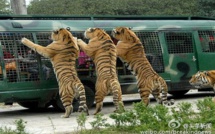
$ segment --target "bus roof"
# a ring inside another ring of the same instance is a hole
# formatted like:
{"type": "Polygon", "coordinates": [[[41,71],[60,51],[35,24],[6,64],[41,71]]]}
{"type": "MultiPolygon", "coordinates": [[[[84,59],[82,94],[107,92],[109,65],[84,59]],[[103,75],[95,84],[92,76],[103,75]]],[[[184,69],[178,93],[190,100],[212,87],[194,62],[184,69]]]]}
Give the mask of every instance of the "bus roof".
{"type": "Polygon", "coordinates": [[[166,16],[152,16],[134,15],[93,15],[95,16],[85,15],[80,16],[74,15],[0,15],[0,20],[215,20],[215,18],[210,17],[194,16],[170,16],[172,15],[166,16]]]}
{"type": "Polygon", "coordinates": [[[102,28],[106,30],[111,30],[115,27],[122,26],[131,27],[135,30],[151,30],[155,31],[164,30],[215,30],[215,18],[200,17],[188,16],[135,16],[131,15],[123,16],[79,16],[57,15],[48,16],[46,15],[0,15],[0,31],[51,31],[54,29],[65,27],[70,27],[72,31],[83,31],[90,27],[98,27],[102,28]]]}

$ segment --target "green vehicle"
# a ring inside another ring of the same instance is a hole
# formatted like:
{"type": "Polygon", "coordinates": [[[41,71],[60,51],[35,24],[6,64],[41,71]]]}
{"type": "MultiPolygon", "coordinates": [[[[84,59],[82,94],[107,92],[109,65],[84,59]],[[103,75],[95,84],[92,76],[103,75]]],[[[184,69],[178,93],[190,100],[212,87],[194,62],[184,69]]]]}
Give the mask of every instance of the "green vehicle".
{"type": "MultiPolygon", "coordinates": [[[[156,16],[54,16],[4,15],[0,15],[0,30],[0,103],[11,104],[16,102],[22,106],[30,109],[45,108],[51,105],[58,109],[64,109],[58,95],[58,85],[51,64],[49,60],[39,55],[32,52],[20,42],[21,38],[25,37],[38,44],[45,46],[49,44],[51,31],[63,27],[70,27],[71,31],[73,35],[86,41],[83,36],[84,31],[90,27],[99,27],[105,29],[109,34],[114,27],[121,26],[131,27],[142,41],[144,46],[147,57],[155,71],[167,81],[169,93],[175,96],[181,96],[188,92],[192,87],[188,82],[192,75],[199,70],[210,70],[215,69],[215,38],[215,18],[176,16],[166,16],[162,17],[156,16]],[[26,58],[29,53],[35,56],[30,63],[26,58]],[[32,64],[36,65],[31,71],[32,64]]],[[[77,69],[79,76],[85,87],[87,98],[87,102],[89,107],[94,104],[95,83],[96,77],[92,60],[80,51],[80,55],[77,61],[77,69]]],[[[117,63],[118,78],[121,84],[122,94],[133,94],[138,93],[135,78],[118,58],[117,63]]],[[[78,106],[78,101],[74,101],[74,105],[78,106]]]]}

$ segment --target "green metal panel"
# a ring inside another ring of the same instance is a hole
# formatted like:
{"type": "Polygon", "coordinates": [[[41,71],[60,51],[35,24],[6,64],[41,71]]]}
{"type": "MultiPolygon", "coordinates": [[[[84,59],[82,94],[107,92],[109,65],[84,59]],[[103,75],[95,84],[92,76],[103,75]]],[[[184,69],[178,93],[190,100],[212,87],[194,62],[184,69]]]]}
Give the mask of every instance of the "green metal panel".
{"type": "Polygon", "coordinates": [[[188,82],[192,75],[197,72],[197,67],[198,69],[197,62],[193,60],[193,56],[194,58],[196,54],[195,51],[195,42],[194,33],[191,31],[165,31],[164,34],[165,40],[166,42],[165,43],[167,47],[168,51],[167,56],[168,54],[168,59],[169,63],[165,70],[168,74],[169,73],[172,85],[171,89],[169,90],[180,90],[192,88],[188,82]],[[175,85],[176,87],[173,86],[175,85]]]}
{"type": "Polygon", "coordinates": [[[66,27],[64,28],[69,27],[70,27],[70,28],[72,32],[75,31],[84,31],[89,28],[92,27],[94,27],[94,25],[93,21],[87,20],[64,20],[60,21],[62,23],[62,27],[66,27]]]}
{"type": "Polygon", "coordinates": [[[150,21],[134,20],[113,20],[115,21],[111,20],[96,20],[95,22],[94,20],[95,27],[100,27],[108,30],[112,30],[114,27],[123,26],[130,27],[134,30],[155,30],[157,29],[157,25],[156,25],[155,21],[150,21]]]}
{"type": "MultiPolygon", "coordinates": [[[[44,102],[53,99],[58,92],[58,85],[50,61],[43,57],[37,55],[36,59],[38,64],[39,72],[39,80],[27,80],[29,74],[22,71],[21,64],[18,58],[19,50],[23,45],[19,43],[22,37],[26,37],[39,44],[45,46],[50,43],[49,37],[52,30],[63,27],[70,27],[73,35],[86,41],[83,37],[84,30],[90,27],[99,27],[105,29],[109,34],[113,28],[119,26],[126,26],[132,28],[144,44],[146,55],[155,71],[157,72],[168,82],[169,90],[181,90],[190,88],[188,84],[188,79],[198,70],[205,70],[214,69],[215,61],[213,60],[215,48],[214,41],[215,19],[211,18],[190,16],[60,16],[20,15],[0,15],[0,35],[1,45],[3,45],[15,56],[14,60],[16,61],[17,67],[16,71],[17,75],[16,80],[12,82],[9,82],[9,75],[5,69],[6,60],[3,59],[2,49],[0,49],[0,57],[3,73],[0,78],[0,102],[7,102],[25,100],[44,100],[44,102]],[[51,69],[51,76],[47,80],[42,68],[43,63],[51,69]],[[193,61],[193,56],[198,60],[193,61]]],[[[118,63],[118,73],[120,82],[124,93],[137,93],[136,80],[132,74],[128,71],[122,63],[118,63]]],[[[94,89],[95,79],[96,81],[95,73],[92,68],[80,68],[77,66],[80,79],[86,84],[94,89]]]]}
{"type": "Polygon", "coordinates": [[[197,52],[198,55],[197,59],[199,66],[199,70],[203,71],[208,70],[214,70],[215,68],[215,59],[214,61],[215,55],[215,31],[209,30],[199,30],[196,37],[197,37],[197,44],[196,42],[197,52]]]}
{"type": "Polygon", "coordinates": [[[18,31],[16,32],[23,31],[31,31],[29,32],[36,31],[53,31],[51,30],[56,29],[62,27],[62,25],[59,21],[55,20],[57,21],[47,20],[1,20],[0,23],[0,31],[7,31],[5,32],[14,31],[18,31]]]}

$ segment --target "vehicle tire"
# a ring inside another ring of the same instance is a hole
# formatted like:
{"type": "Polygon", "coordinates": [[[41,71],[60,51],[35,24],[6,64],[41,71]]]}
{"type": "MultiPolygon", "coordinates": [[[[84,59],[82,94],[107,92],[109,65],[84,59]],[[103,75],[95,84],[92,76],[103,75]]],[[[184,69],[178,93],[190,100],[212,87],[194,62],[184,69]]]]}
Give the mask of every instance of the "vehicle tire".
{"type": "Polygon", "coordinates": [[[95,93],[90,87],[86,86],[85,86],[86,100],[86,101],[88,108],[91,108],[93,106],[95,98],[95,93]]]}
{"type": "Polygon", "coordinates": [[[39,102],[37,101],[25,101],[23,102],[16,102],[21,106],[27,108],[31,110],[39,110],[46,109],[52,104],[48,103],[44,105],[46,106],[42,107],[39,107],[39,102]]]}
{"type": "MultiPolygon", "coordinates": [[[[93,90],[87,86],[83,86],[85,87],[86,99],[88,108],[92,107],[94,103],[94,101],[95,95],[93,90]]],[[[59,111],[65,111],[65,109],[63,105],[59,96],[58,94],[55,100],[54,100],[52,104],[55,109],[59,111]]],[[[73,102],[73,112],[74,112],[78,111],[79,103],[79,99],[74,99],[73,102]]]]}
{"type": "Polygon", "coordinates": [[[185,95],[189,90],[183,90],[179,91],[169,91],[168,93],[174,96],[175,97],[181,97],[185,95]]]}

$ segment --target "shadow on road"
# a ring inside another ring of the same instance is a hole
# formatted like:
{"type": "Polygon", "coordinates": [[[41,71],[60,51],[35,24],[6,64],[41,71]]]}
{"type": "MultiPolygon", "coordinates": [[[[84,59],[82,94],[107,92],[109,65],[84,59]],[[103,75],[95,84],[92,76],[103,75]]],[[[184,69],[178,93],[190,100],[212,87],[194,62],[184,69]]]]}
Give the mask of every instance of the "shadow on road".
{"type": "MultiPolygon", "coordinates": [[[[17,115],[21,116],[22,115],[27,116],[38,115],[42,114],[43,115],[57,114],[58,113],[62,114],[65,112],[59,111],[58,111],[51,106],[49,108],[45,109],[30,110],[22,107],[17,104],[15,104],[11,106],[2,106],[4,107],[0,109],[0,117],[6,117],[4,116],[14,117],[12,116],[16,117],[17,115]]],[[[186,100],[187,98],[188,102],[190,99],[197,98],[202,99],[200,98],[209,97],[213,97],[214,95],[214,93],[212,92],[198,92],[196,93],[188,93],[186,94],[182,97],[175,97],[170,95],[169,94],[168,99],[174,99],[176,102],[182,100],[186,100]]],[[[139,95],[136,95],[133,100],[125,100],[124,103],[125,106],[131,106],[133,103],[140,102],[140,100],[139,95]]],[[[110,100],[106,102],[104,102],[104,106],[102,107],[114,107],[113,102],[112,104],[112,99],[110,96],[110,100]]],[[[150,97],[150,102],[152,103],[156,103],[155,99],[152,97],[150,97]]],[[[95,109],[95,105],[94,105],[88,110],[94,111],[95,109]]]]}

